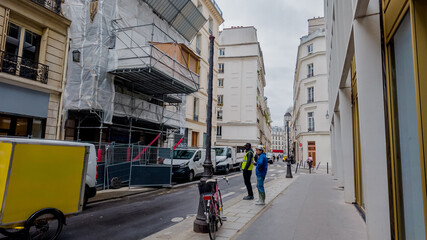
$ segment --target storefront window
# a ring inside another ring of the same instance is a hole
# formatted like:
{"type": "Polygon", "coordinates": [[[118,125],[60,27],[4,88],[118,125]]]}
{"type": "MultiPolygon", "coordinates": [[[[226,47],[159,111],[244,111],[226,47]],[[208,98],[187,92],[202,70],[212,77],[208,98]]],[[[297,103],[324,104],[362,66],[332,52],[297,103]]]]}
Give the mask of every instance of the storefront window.
{"type": "Polygon", "coordinates": [[[15,136],[22,136],[26,137],[27,135],[28,123],[28,119],[26,118],[17,118],[16,128],[15,132],[15,136]]]}
{"type": "Polygon", "coordinates": [[[39,119],[35,119],[33,120],[32,131],[32,138],[42,138],[43,125],[43,121],[39,119]]]}
{"type": "Polygon", "coordinates": [[[395,84],[395,104],[397,112],[398,154],[397,158],[400,159],[401,181],[401,190],[403,201],[403,206],[404,224],[406,239],[425,239],[425,230],[423,204],[422,185],[420,162],[419,141],[415,90],[414,69],[412,49],[411,26],[409,14],[407,13],[394,35],[390,46],[392,59],[393,80],[395,84]]]}

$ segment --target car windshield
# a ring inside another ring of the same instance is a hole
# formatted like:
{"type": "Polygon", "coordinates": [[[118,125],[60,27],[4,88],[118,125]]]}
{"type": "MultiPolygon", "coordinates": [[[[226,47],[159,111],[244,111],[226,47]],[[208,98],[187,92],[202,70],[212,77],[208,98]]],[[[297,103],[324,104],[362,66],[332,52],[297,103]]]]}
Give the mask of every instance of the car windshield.
{"type": "Polygon", "coordinates": [[[226,156],[226,148],[214,148],[216,152],[216,156],[226,156]]]}
{"type": "Polygon", "coordinates": [[[195,152],[195,150],[175,150],[173,155],[173,159],[191,159],[195,152]]]}

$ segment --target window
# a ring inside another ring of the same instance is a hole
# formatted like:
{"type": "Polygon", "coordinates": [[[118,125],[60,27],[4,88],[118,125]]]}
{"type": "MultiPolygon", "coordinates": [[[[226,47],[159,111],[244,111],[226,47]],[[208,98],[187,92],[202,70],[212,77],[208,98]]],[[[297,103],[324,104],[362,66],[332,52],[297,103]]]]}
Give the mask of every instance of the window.
{"type": "Polygon", "coordinates": [[[218,72],[220,73],[224,73],[224,63],[219,63],[219,68],[218,72]]]}
{"type": "Polygon", "coordinates": [[[196,37],[196,52],[200,55],[201,53],[201,49],[200,51],[201,47],[201,36],[199,33],[196,37]]]}
{"type": "Polygon", "coordinates": [[[196,98],[194,98],[193,105],[193,110],[194,108],[193,115],[193,119],[194,121],[198,121],[199,110],[198,107],[199,109],[198,105],[199,107],[198,99],[196,98]]]}
{"type": "Polygon", "coordinates": [[[218,106],[223,106],[223,95],[218,95],[218,106]]]}
{"type": "Polygon", "coordinates": [[[220,48],[219,50],[219,54],[220,56],[224,56],[225,54],[225,48],[220,48]]]}
{"type": "Polygon", "coordinates": [[[216,135],[218,136],[222,136],[222,126],[217,126],[217,130],[216,135]]]}
{"type": "MultiPolygon", "coordinates": [[[[1,71],[11,74],[20,76],[28,79],[37,80],[38,76],[38,72],[39,64],[38,64],[41,40],[41,36],[25,28],[10,22],[8,25],[6,43],[5,48],[5,52],[1,66],[2,67],[1,71]]],[[[47,81],[47,78],[42,80],[47,81]]]]}
{"type": "Polygon", "coordinates": [[[213,32],[213,19],[211,18],[209,18],[209,32],[212,36],[213,32]]]}
{"type": "Polygon", "coordinates": [[[308,54],[312,54],[313,52],[313,44],[311,44],[307,46],[307,50],[308,54]]]}
{"type": "Polygon", "coordinates": [[[314,114],[313,112],[309,112],[308,115],[308,132],[310,132],[314,131],[314,114]]]}
{"type": "Polygon", "coordinates": [[[314,75],[314,67],[312,62],[311,64],[309,64],[307,65],[308,69],[308,72],[307,77],[310,78],[308,77],[313,77],[314,75]]]}
{"type": "Polygon", "coordinates": [[[217,120],[223,120],[223,110],[218,110],[217,113],[217,120]]]}
{"type": "Polygon", "coordinates": [[[308,88],[307,103],[311,103],[314,102],[314,87],[310,87],[308,88]]]}
{"type": "Polygon", "coordinates": [[[224,85],[224,79],[218,79],[218,87],[223,87],[224,85]]]}
{"type": "Polygon", "coordinates": [[[44,138],[45,128],[46,124],[46,120],[44,119],[21,117],[11,115],[0,115],[0,136],[16,136],[36,138],[44,138]]]}

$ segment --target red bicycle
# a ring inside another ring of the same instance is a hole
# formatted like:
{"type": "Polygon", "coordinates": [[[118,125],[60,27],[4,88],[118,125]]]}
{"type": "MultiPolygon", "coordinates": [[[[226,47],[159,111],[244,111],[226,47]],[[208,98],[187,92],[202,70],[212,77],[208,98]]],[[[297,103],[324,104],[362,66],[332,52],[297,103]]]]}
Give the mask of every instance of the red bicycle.
{"type": "MultiPolygon", "coordinates": [[[[220,190],[218,184],[217,179],[208,179],[206,183],[212,186],[212,193],[207,194],[203,194],[204,206],[204,212],[206,217],[206,221],[208,225],[209,235],[211,240],[214,240],[216,237],[216,232],[218,229],[218,222],[222,227],[223,221],[226,221],[226,218],[222,216],[223,212],[223,204],[220,190]]],[[[228,177],[223,178],[228,184],[228,177]]]]}

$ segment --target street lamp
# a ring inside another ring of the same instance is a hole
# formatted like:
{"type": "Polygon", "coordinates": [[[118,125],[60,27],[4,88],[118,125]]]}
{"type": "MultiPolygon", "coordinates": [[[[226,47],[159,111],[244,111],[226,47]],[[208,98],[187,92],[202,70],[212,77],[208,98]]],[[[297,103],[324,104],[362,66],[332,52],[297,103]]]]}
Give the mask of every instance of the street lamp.
{"type": "Polygon", "coordinates": [[[284,115],[284,119],[286,123],[287,139],[287,152],[288,156],[286,162],[287,160],[287,171],[286,178],[293,178],[291,170],[291,163],[289,159],[290,159],[289,148],[289,122],[290,122],[292,118],[290,113],[288,112],[284,115]]]}
{"type": "Polygon", "coordinates": [[[202,194],[208,193],[212,193],[212,188],[216,187],[216,185],[208,184],[207,180],[213,177],[213,167],[211,159],[211,143],[212,121],[212,103],[213,81],[213,65],[214,45],[214,41],[215,37],[212,35],[210,35],[210,53],[209,64],[208,87],[208,95],[207,118],[206,123],[207,127],[206,144],[206,158],[203,165],[204,169],[202,176],[198,185],[199,191],[199,203],[197,215],[193,225],[193,231],[200,233],[208,233],[208,225],[206,221],[206,216],[204,213],[204,204],[202,194]]]}

